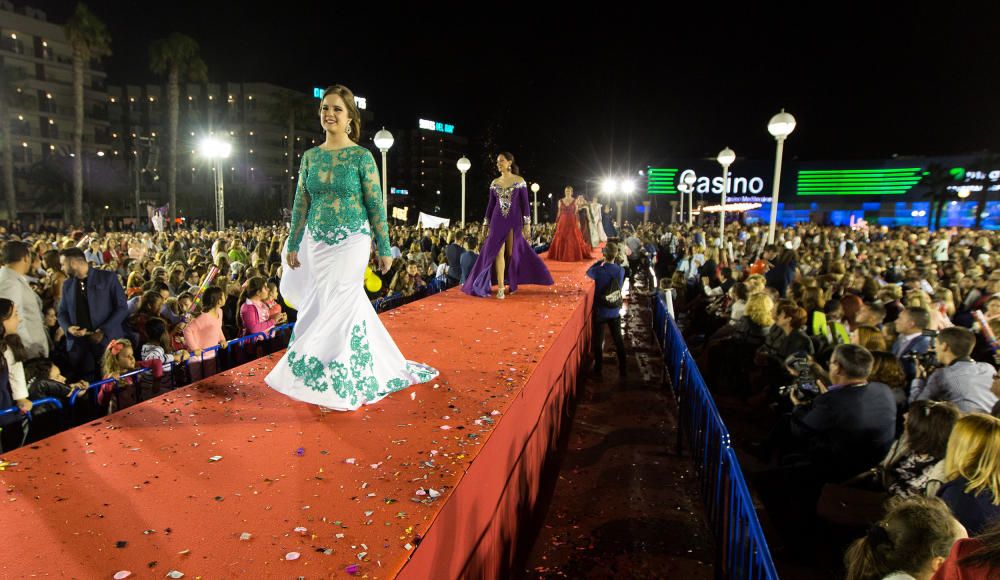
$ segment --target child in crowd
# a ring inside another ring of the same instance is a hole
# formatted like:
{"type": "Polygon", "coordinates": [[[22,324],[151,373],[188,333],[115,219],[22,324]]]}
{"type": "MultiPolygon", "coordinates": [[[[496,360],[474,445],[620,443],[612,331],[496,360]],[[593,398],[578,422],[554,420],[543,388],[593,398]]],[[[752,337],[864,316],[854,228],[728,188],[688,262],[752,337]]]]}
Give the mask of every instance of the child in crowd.
{"type": "MultiPolygon", "coordinates": [[[[137,363],[131,342],[126,339],[112,339],[108,344],[102,358],[101,366],[102,380],[113,379],[118,380],[121,376],[138,368],[150,368],[155,379],[161,378],[163,370],[162,361],[154,359],[137,363]]],[[[115,383],[110,382],[101,386],[97,400],[99,406],[106,407],[108,415],[118,409],[117,397],[110,396],[116,391],[115,383]]],[[[128,406],[138,400],[134,389],[121,390],[131,400],[123,405],[128,406]]],[[[135,385],[134,378],[128,384],[135,385]]],[[[118,388],[126,386],[118,382],[118,388]]]]}
{"type": "Polygon", "coordinates": [[[165,364],[175,363],[180,364],[192,356],[185,350],[174,351],[166,321],[160,318],[150,318],[146,323],[147,342],[142,346],[141,357],[143,361],[158,360],[165,364]]]}
{"type": "Polygon", "coordinates": [[[272,319],[277,319],[282,312],[282,308],[279,302],[279,292],[278,285],[273,282],[267,282],[268,295],[268,299],[264,300],[264,304],[267,308],[272,319]]]}
{"type": "Polygon", "coordinates": [[[50,360],[42,358],[37,358],[27,363],[25,371],[28,382],[28,388],[29,398],[36,399],[51,397],[62,399],[69,399],[75,392],[80,391],[80,397],[86,396],[88,383],[82,380],[68,385],[67,380],[63,375],[60,368],[50,360]]]}

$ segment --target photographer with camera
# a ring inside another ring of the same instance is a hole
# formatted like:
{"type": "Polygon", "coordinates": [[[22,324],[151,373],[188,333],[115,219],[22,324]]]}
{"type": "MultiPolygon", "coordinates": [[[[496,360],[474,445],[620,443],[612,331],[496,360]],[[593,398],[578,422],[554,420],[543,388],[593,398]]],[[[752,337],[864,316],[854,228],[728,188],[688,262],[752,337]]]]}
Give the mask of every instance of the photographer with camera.
{"type": "Polygon", "coordinates": [[[621,327],[622,288],[624,283],[625,273],[622,267],[615,263],[619,256],[620,248],[617,244],[609,242],[602,249],[603,259],[592,265],[586,275],[595,281],[592,335],[592,343],[594,364],[593,369],[594,373],[599,375],[602,371],[605,325],[610,330],[618,356],[620,376],[626,376],[626,356],[621,327]]]}
{"type": "Polygon", "coordinates": [[[797,389],[791,390],[790,399],[796,406],[791,415],[791,429],[792,443],[805,450],[814,475],[822,482],[838,482],[871,468],[885,456],[895,437],[896,417],[896,402],[888,386],[867,381],[873,366],[873,356],[866,348],[850,344],[841,344],[834,349],[829,366],[830,386],[826,388],[821,381],[816,381],[820,394],[810,402],[803,399],[797,389]]]}
{"type": "Polygon", "coordinates": [[[916,378],[918,365],[916,359],[931,349],[932,334],[925,332],[930,326],[931,320],[929,312],[923,307],[908,307],[899,314],[894,323],[898,336],[892,347],[892,352],[901,361],[908,384],[916,378]]]}
{"type": "Polygon", "coordinates": [[[920,400],[948,401],[954,403],[963,413],[980,412],[989,414],[998,400],[991,388],[996,372],[992,365],[975,361],[970,357],[975,343],[975,336],[970,330],[960,327],[950,327],[944,329],[938,334],[935,347],[937,370],[934,365],[919,364],[916,377],[911,384],[909,399],[911,403],[920,400]]]}

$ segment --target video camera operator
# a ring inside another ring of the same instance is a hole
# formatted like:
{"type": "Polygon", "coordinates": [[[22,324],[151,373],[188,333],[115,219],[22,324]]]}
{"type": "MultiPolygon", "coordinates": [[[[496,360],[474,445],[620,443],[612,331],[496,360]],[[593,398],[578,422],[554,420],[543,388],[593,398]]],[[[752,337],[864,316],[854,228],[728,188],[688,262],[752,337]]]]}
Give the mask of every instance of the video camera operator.
{"type": "Polygon", "coordinates": [[[991,388],[996,371],[991,364],[973,361],[970,356],[975,345],[975,335],[967,329],[958,326],[942,329],[938,335],[935,346],[936,360],[937,365],[933,365],[931,360],[921,358],[916,377],[911,384],[909,399],[911,403],[918,400],[948,401],[954,403],[963,413],[980,412],[989,414],[998,401],[998,397],[993,393],[991,388]]]}
{"type": "Polygon", "coordinates": [[[901,361],[908,384],[916,378],[917,370],[917,358],[931,348],[931,336],[925,332],[930,326],[931,321],[930,314],[924,307],[908,307],[899,314],[894,323],[898,336],[892,347],[892,352],[901,361]]]}
{"type": "Polygon", "coordinates": [[[821,482],[839,482],[869,469],[884,457],[895,437],[896,419],[896,403],[891,389],[885,384],[868,382],[874,359],[868,350],[858,345],[842,344],[835,348],[830,360],[829,371],[831,385],[827,387],[817,379],[817,384],[820,394],[810,402],[805,401],[793,390],[789,396],[795,407],[792,412],[790,426],[793,445],[804,450],[814,476],[821,482]]]}

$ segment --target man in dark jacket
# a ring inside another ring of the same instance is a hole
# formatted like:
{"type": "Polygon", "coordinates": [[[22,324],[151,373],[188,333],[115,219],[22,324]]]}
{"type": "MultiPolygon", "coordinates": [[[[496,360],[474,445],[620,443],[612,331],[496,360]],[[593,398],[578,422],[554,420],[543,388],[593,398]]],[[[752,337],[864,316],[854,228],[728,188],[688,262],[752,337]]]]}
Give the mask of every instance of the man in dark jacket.
{"type": "Polygon", "coordinates": [[[592,342],[594,363],[593,372],[600,374],[602,369],[605,326],[610,330],[618,354],[620,376],[626,376],[626,361],[625,348],[622,334],[620,313],[621,305],[621,293],[626,272],[615,262],[619,253],[619,245],[612,243],[607,243],[602,250],[603,259],[590,267],[586,274],[595,281],[592,342]]]}
{"type": "Polygon", "coordinates": [[[74,378],[81,377],[87,380],[97,379],[98,363],[105,347],[111,339],[128,338],[123,324],[129,313],[125,295],[117,276],[114,272],[98,270],[89,266],[82,251],[78,247],[60,251],[60,263],[68,279],[63,283],[62,296],[58,309],[58,322],[66,334],[70,360],[73,365],[72,373],[74,378]]]}
{"type": "Polygon", "coordinates": [[[810,403],[800,400],[793,391],[791,398],[796,407],[791,415],[791,435],[800,448],[804,449],[814,475],[822,482],[839,482],[870,469],[884,457],[895,437],[896,417],[896,402],[891,389],[884,384],[867,382],[875,359],[868,350],[858,345],[843,344],[836,347],[830,361],[830,386],[826,387],[819,383],[821,393],[810,403]]]}
{"type": "Polygon", "coordinates": [[[461,257],[465,250],[465,234],[461,231],[455,234],[454,241],[446,246],[445,253],[448,266],[447,277],[450,285],[457,285],[462,279],[461,257]]]}

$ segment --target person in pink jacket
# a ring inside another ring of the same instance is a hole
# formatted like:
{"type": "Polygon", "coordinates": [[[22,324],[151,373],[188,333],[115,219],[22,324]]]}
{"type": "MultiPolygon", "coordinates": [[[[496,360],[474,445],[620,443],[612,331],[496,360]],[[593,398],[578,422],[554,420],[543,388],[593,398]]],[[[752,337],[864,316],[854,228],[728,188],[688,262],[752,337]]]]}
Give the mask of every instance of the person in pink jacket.
{"type": "Polygon", "coordinates": [[[277,324],[281,324],[287,319],[287,315],[282,312],[272,318],[269,307],[264,303],[269,294],[264,277],[255,276],[249,279],[239,299],[240,307],[240,314],[238,322],[241,337],[257,333],[267,333],[277,324]]]}

